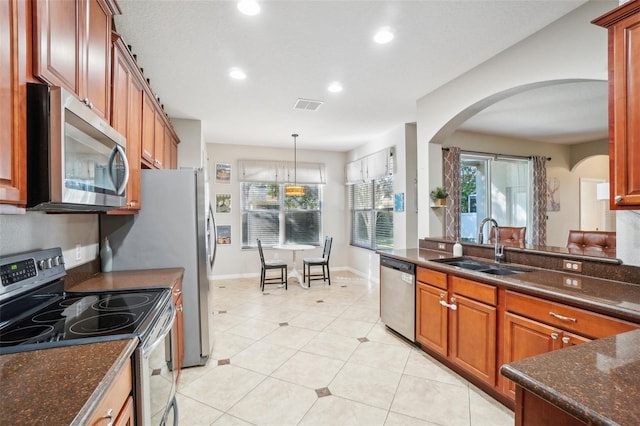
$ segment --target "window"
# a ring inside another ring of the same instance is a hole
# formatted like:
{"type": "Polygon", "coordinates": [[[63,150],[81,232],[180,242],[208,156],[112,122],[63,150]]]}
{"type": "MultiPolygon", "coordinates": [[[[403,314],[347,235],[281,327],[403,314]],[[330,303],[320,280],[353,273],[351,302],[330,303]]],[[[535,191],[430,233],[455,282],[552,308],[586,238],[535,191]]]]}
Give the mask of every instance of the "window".
{"type": "Polygon", "coordinates": [[[241,182],[242,243],[242,248],[250,248],[257,247],[256,239],[261,239],[263,246],[272,246],[280,243],[320,245],[322,211],[321,207],[322,195],[321,186],[313,184],[303,185],[306,189],[306,194],[301,197],[290,197],[284,195],[284,184],[257,182],[241,182]]]}
{"type": "Polygon", "coordinates": [[[393,248],[393,176],[385,177],[362,183],[357,183],[350,186],[349,193],[349,198],[351,214],[351,245],[370,249],[393,248]]]}
{"type": "MultiPolygon", "coordinates": [[[[462,153],[460,158],[461,186],[461,238],[468,241],[476,239],[481,221],[486,217],[492,217],[502,226],[526,226],[531,228],[531,216],[529,212],[532,185],[529,168],[530,161],[526,159],[506,158],[462,153]]],[[[484,235],[488,235],[487,228],[484,235]]]]}

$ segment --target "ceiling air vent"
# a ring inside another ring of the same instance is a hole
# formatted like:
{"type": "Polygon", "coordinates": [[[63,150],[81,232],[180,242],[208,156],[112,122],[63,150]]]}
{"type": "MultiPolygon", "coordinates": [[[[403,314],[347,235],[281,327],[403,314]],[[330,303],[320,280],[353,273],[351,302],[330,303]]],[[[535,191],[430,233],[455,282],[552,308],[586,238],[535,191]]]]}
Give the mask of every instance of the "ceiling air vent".
{"type": "Polygon", "coordinates": [[[316,111],[323,103],[323,101],[314,100],[298,98],[295,104],[294,105],[293,109],[300,110],[316,111]]]}

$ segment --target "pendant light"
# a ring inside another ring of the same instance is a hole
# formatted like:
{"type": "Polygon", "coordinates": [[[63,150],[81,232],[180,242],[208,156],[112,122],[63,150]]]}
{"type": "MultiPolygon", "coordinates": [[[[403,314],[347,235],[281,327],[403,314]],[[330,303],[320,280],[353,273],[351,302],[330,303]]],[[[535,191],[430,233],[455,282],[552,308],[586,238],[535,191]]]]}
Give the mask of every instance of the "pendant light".
{"type": "Polygon", "coordinates": [[[296,140],[299,135],[294,133],[292,136],[294,139],[294,185],[287,185],[285,188],[285,196],[304,196],[306,191],[305,187],[297,184],[297,151],[296,140]]]}

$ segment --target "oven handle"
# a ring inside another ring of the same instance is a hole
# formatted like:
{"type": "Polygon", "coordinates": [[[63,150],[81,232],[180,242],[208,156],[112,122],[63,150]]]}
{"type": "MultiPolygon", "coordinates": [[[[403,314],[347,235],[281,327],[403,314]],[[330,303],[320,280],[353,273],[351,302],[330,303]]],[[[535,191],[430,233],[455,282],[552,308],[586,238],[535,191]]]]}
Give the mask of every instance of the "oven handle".
{"type": "Polygon", "coordinates": [[[115,188],[116,194],[121,195],[126,188],[129,178],[129,166],[125,151],[121,146],[116,144],[111,152],[109,160],[109,169],[110,177],[114,186],[117,184],[113,176],[113,163],[115,159],[116,154],[120,154],[123,160],[124,168],[124,172],[125,172],[122,184],[118,187],[115,188]]]}
{"type": "Polygon", "coordinates": [[[170,316],[163,327],[163,328],[159,334],[157,339],[148,345],[146,345],[142,348],[145,355],[151,352],[160,344],[164,341],[165,337],[169,334],[173,327],[177,312],[175,307],[173,303],[170,303],[170,316]]]}

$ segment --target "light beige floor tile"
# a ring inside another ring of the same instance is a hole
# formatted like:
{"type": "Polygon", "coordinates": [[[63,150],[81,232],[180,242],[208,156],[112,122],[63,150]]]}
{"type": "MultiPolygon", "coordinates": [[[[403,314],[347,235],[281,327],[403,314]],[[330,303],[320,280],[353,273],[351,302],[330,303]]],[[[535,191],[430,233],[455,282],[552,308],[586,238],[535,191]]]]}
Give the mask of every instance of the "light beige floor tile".
{"type": "Polygon", "coordinates": [[[180,373],[178,388],[180,389],[200,378],[211,370],[218,367],[216,360],[209,360],[205,366],[198,366],[183,368],[180,373]]]}
{"type": "Polygon", "coordinates": [[[327,387],[345,363],[339,360],[304,352],[298,352],[287,361],[270,376],[307,387],[315,390],[323,387],[327,387]]]}
{"type": "Polygon", "coordinates": [[[391,345],[374,342],[366,342],[359,345],[349,360],[349,362],[386,370],[398,373],[402,373],[404,369],[411,351],[408,347],[391,345]]]}
{"type": "Polygon", "coordinates": [[[340,316],[340,318],[348,319],[374,323],[379,319],[379,313],[375,310],[373,310],[365,306],[358,305],[354,305],[346,309],[340,316]]]}
{"type": "Polygon", "coordinates": [[[266,311],[267,307],[262,303],[258,302],[254,303],[249,303],[245,301],[245,303],[236,306],[229,309],[227,312],[231,314],[245,317],[252,318],[266,311]]]}
{"type": "Polygon", "coordinates": [[[404,372],[404,374],[460,386],[467,388],[469,382],[433,358],[416,349],[411,352],[406,366],[404,372]]]}
{"type": "Polygon", "coordinates": [[[267,378],[258,386],[227,412],[231,415],[257,425],[296,425],[318,398],[315,391],[298,385],[271,378],[267,378]]]}
{"type": "Polygon", "coordinates": [[[307,352],[329,357],[344,361],[348,360],[351,355],[360,344],[360,343],[356,338],[343,336],[335,334],[323,332],[321,332],[309,341],[301,350],[307,352]]]}
{"type": "Polygon", "coordinates": [[[310,340],[318,334],[318,331],[315,331],[292,326],[281,326],[280,328],[274,331],[261,340],[263,342],[283,346],[293,349],[299,349],[306,345],[310,340]]]}
{"type": "MultiPolygon", "coordinates": [[[[253,426],[252,424],[233,416],[226,414],[222,416],[211,425],[213,426],[253,426]]],[[[185,425],[188,426],[190,425],[185,425]]]]}
{"type": "Polygon", "coordinates": [[[180,394],[176,395],[178,407],[179,424],[193,426],[208,426],[221,417],[225,413],[200,402],[199,402],[180,394]]]}
{"type": "Polygon", "coordinates": [[[211,360],[218,360],[230,358],[247,348],[257,341],[257,340],[224,332],[216,332],[214,338],[213,351],[211,355],[211,360]]]}
{"type": "Polygon", "coordinates": [[[313,406],[298,425],[303,426],[370,426],[383,425],[388,411],[379,408],[373,407],[332,395],[326,397],[320,398],[313,406]]]}
{"type": "Polygon", "coordinates": [[[236,315],[229,313],[220,314],[215,312],[213,322],[214,330],[219,331],[225,331],[246,321],[247,317],[236,315]]]}
{"type": "Polygon", "coordinates": [[[292,356],[296,351],[292,349],[277,345],[270,344],[263,341],[258,341],[243,351],[231,358],[231,364],[267,375],[271,374],[292,356]]]}
{"type": "Polygon", "coordinates": [[[440,426],[440,425],[415,418],[401,414],[392,412],[389,412],[386,420],[383,426],[440,426]]]}
{"type": "Polygon", "coordinates": [[[264,337],[278,328],[280,326],[275,323],[253,319],[248,319],[248,320],[227,330],[227,333],[235,334],[240,336],[258,340],[264,337]]]}
{"type": "Polygon", "coordinates": [[[390,344],[401,346],[410,347],[415,347],[409,343],[386,328],[384,324],[380,323],[376,323],[374,326],[366,336],[369,340],[381,343],[390,344]]]}
{"type": "Polygon", "coordinates": [[[313,330],[321,331],[329,324],[336,319],[336,317],[327,315],[322,315],[309,312],[304,312],[289,321],[289,325],[313,330]]]}
{"type": "Polygon", "coordinates": [[[373,327],[374,323],[341,318],[337,318],[324,329],[324,331],[349,337],[361,338],[366,336],[373,327]]]}
{"type": "Polygon", "coordinates": [[[347,362],[334,380],[330,383],[329,388],[332,394],[373,406],[385,409],[389,409],[402,374],[400,374],[347,362]]]}
{"type": "Polygon", "coordinates": [[[469,410],[469,401],[468,388],[406,375],[403,375],[391,406],[391,411],[439,424],[454,426],[466,426],[470,425],[469,410]]]}
{"type": "Polygon", "coordinates": [[[510,410],[498,402],[476,387],[470,384],[469,392],[470,406],[471,426],[512,426],[514,423],[514,413],[510,410]]]}
{"type": "Polygon", "coordinates": [[[180,393],[202,403],[222,411],[226,411],[230,408],[249,392],[265,379],[264,375],[238,367],[231,365],[225,365],[211,370],[198,379],[180,389],[180,393]]]}
{"type": "Polygon", "coordinates": [[[285,305],[279,304],[276,306],[272,306],[268,309],[254,317],[255,319],[259,319],[268,321],[276,323],[288,322],[303,312],[302,310],[289,308],[285,305]]]}

